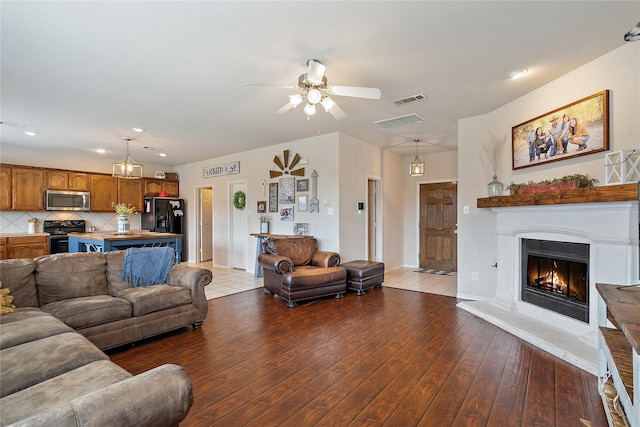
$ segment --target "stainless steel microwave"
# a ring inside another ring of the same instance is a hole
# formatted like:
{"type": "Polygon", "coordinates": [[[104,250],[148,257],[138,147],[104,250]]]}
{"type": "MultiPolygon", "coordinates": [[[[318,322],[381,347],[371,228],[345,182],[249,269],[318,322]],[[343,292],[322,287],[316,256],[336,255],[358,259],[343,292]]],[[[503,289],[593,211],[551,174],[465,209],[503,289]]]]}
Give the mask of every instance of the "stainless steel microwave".
{"type": "Polygon", "coordinates": [[[45,202],[47,211],[90,211],[90,192],[70,191],[46,190],[46,198],[45,202]]]}

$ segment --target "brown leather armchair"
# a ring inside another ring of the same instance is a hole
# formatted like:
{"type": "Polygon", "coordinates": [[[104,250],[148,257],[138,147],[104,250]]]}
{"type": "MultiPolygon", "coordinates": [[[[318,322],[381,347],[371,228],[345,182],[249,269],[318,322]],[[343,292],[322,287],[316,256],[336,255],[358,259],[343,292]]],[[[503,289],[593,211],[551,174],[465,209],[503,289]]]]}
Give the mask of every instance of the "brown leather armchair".
{"type": "Polygon", "coordinates": [[[342,298],[346,292],[346,270],[339,266],[340,260],[339,254],[334,252],[318,251],[317,246],[317,240],[313,238],[269,238],[263,244],[263,252],[259,256],[258,261],[263,269],[263,282],[266,294],[277,294],[287,302],[287,307],[291,308],[297,306],[299,301],[336,294],[336,298],[342,298]]]}

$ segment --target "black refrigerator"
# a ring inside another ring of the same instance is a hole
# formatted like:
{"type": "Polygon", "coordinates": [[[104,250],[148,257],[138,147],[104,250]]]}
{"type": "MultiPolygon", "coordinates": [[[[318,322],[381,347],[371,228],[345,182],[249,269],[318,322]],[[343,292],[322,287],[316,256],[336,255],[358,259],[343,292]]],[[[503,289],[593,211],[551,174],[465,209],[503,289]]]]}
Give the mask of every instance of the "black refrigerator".
{"type": "MultiPolygon", "coordinates": [[[[184,200],[179,198],[144,196],[144,211],[141,215],[141,227],[142,229],[160,233],[167,233],[184,234],[185,228],[184,226],[185,212],[184,200]]],[[[184,257],[185,252],[183,249],[182,253],[184,257]]],[[[183,245],[184,243],[184,235],[183,237],[183,245]]]]}

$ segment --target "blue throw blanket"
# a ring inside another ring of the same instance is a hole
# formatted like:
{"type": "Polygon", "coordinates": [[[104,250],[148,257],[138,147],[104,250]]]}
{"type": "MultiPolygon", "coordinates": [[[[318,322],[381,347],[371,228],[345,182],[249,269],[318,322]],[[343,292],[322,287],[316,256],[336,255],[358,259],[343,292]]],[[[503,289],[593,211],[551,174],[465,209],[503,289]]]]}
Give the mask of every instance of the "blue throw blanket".
{"type": "Polygon", "coordinates": [[[167,278],[174,261],[175,255],[175,250],[171,247],[150,247],[148,248],[128,248],[126,251],[122,268],[120,280],[131,284],[135,287],[166,283],[167,278]]]}

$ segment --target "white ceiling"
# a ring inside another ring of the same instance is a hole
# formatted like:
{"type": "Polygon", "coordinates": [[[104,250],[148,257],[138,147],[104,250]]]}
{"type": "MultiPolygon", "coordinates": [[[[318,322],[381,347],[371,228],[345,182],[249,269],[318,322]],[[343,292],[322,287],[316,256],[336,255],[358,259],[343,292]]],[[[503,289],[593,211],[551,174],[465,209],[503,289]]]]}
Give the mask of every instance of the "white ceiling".
{"type": "Polygon", "coordinates": [[[26,125],[26,129],[0,125],[0,143],[63,149],[68,153],[107,148],[105,156],[118,160],[125,154],[121,136],[134,137],[129,150],[136,161],[173,166],[299,139],[338,130],[406,156],[415,153],[414,139],[420,139],[420,154],[457,149],[457,119],[484,114],[626,43],[622,36],[640,20],[640,1],[486,1],[336,2],[332,1],[260,2],[109,1],[30,2],[1,1],[1,121],[26,125]],[[243,85],[250,82],[295,85],[311,57],[324,62],[329,84],[381,88],[381,100],[333,97],[348,116],[339,122],[324,112],[308,121],[300,106],[279,117],[273,114],[297,91],[278,87],[243,85]],[[386,130],[371,122],[413,113],[423,116],[427,121],[386,130]],[[504,78],[509,69],[529,67],[529,75],[515,82],[504,78]],[[392,101],[418,94],[426,94],[426,101],[398,106],[392,101]],[[169,154],[165,159],[143,146],[153,147],[169,154]],[[135,134],[130,127],[145,127],[146,133],[135,134]],[[36,131],[38,136],[25,136],[24,130],[36,131]]]}

